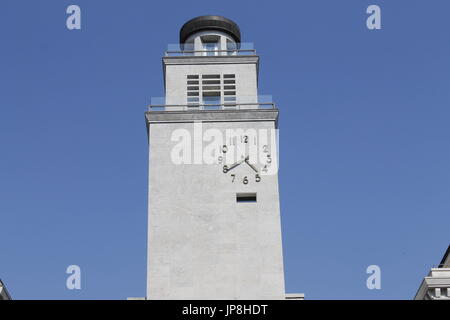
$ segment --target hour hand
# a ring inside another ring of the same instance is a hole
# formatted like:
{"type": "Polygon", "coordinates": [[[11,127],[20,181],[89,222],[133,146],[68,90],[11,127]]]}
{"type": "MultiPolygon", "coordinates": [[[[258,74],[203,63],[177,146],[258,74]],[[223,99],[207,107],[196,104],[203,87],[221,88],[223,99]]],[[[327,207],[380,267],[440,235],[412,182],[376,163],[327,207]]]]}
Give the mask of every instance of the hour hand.
{"type": "Polygon", "coordinates": [[[227,172],[228,172],[236,167],[245,161],[247,161],[248,157],[246,158],[241,160],[235,163],[228,168],[227,167],[227,172]]]}

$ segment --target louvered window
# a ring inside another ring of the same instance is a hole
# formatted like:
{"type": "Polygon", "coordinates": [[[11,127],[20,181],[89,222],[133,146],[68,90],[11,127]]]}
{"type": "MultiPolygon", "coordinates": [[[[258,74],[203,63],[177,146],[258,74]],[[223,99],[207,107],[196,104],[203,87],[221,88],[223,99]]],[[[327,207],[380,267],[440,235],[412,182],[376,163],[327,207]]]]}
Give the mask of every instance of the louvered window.
{"type": "Polygon", "coordinates": [[[223,104],[226,107],[232,107],[236,105],[236,80],[234,74],[205,74],[201,75],[187,75],[187,104],[189,108],[199,108],[200,104],[206,109],[221,109],[223,104]]]}

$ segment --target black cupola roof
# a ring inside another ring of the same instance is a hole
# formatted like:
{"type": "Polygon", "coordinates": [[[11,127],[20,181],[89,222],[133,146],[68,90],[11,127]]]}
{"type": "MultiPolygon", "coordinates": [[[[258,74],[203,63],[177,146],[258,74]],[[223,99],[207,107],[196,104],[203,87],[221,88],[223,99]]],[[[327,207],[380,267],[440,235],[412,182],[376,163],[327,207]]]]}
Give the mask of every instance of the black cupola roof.
{"type": "Polygon", "coordinates": [[[240,30],[237,24],[231,20],[226,18],[222,16],[210,15],[196,17],[190,20],[185,23],[180,30],[180,43],[185,43],[189,36],[200,31],[210,30],[214,30],[219,31],[226,33],[232,37],[237,43],[241,42],[240,30]]]}

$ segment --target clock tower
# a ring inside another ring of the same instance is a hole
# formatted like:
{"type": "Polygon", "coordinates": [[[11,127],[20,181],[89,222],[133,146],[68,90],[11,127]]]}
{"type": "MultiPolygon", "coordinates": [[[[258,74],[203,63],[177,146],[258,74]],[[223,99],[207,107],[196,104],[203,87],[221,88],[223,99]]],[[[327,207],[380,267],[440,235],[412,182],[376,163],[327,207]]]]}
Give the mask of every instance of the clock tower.
{"type": "Polygon", "coordinates": [[[258,96],[258,79],[259,57],[252,48],[242,43],[239,27],[231,20],[218,16],[201,16],[186,22],[180,30],[180,44],[169,49],[162,58],[165,90],[165,97],[158,103],[150,105],[145,115],[149,140],[148,246],[147,299],[285,299],[278,183],[277,109],[273,103],[258,96]]]}

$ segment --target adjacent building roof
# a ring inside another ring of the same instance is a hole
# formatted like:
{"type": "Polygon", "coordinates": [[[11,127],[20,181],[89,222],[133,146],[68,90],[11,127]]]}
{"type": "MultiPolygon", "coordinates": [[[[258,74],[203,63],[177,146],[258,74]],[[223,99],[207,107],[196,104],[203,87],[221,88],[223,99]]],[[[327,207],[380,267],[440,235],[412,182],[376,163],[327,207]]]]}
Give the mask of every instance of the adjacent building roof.
{"type": "Polygon", "coordinates": [[[419,300],[450,300],[450,245],[446,251],[440,263],[437,267],[432,268],[428,274],[424,279],[421,284],[416,294],[414,299],[419,300]]]}
{"type": "Polygon", "coordinates": [[[439,267],[444,268],[450,268],[450,245],[449,245],[440,263],[439,267]]]}
{"type": "Polygon", "coordinates": [[[8,292],[6,288],[1,279],[0,280],[0,300],[11,300],[11,297],[8,292]]]}

